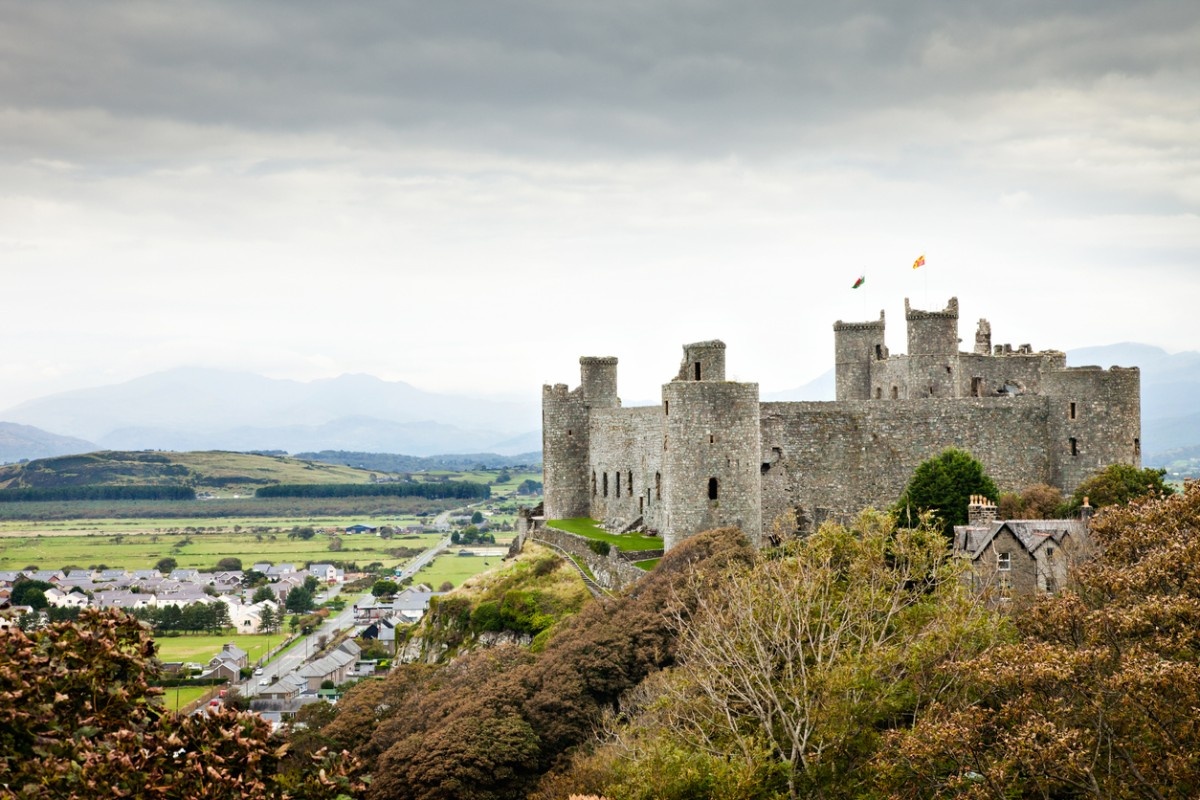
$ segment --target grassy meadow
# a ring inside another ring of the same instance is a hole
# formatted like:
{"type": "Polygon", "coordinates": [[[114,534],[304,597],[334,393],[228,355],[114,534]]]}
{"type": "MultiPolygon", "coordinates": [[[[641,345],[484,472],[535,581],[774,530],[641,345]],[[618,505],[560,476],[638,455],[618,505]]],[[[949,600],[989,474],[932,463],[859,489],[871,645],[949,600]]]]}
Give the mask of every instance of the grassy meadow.
{"type": "Polygon", "coordinates": [[[370,534],[344,534],[336,537],[341,544],[341,550],[329,550],[334,537],[322,532],[307,540],[287,537],[293,526],[341,529],[363,518],[350,518],[341,520],[271,520],[269,525],[260,520],[237,531],[217,525],[179,526],[179,520],[143,520],[134,525],[128,520],[99,521],[110,524],[80,526],[76,523],[45,529],[31,528],[29,523],[0,525],[0,570],[12,570],[35,566],[41,569],[88,568],[104,565],[110,568],[152,569],[161,558],[173,557],[180,568],[210,569],[223,557],[238,557],[247,569],[254,562],[354,562],[362,566],[377,562],[388,568],[404,564],[409,559],[392,554],[398,548],[426,549],[441,538],[439,534],[405,534],[386,539],[370,534]]]}
{"type": "MultiPolygon", "coordinates": [[[[443,582],[449,581],[457,588],[470,578],[494,567],[502,562],[502,556],[458,556],[459,548],[452,547],[416,573],[413,579],[415,584],[424,583],[437,590],[443,582]]],[[[501,540],[494,546],[503,547],[508,546],[508,541],[501,540]]],[[[490,547],[493,545],[479,545],[483,547],[490,547]]]]}
{"type": "Polygon", "coordinates": [[[607,542],[627,552],[645,550],[659,550],[663,548],[663,540],[658,537],[646,536],[634,533],[622,534],[615,534],[604,530],[597,521],[585,518],[551,520],[547,522],[547,526],[579,535],[591,539],[607,542]]]}

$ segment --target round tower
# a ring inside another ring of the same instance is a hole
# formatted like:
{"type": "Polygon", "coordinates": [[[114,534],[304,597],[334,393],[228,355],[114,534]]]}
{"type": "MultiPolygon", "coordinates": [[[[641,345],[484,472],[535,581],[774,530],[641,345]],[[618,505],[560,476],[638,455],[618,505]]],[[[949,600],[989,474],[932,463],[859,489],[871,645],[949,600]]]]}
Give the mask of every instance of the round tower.
{"type": "Polygon", "coordinates": [[[884,344],[885,332],[885,318],[882,310],[878,321],[853,323],[838,321],[834,324],[836,397],[837,401],[870,399],[872,382],[872,363],[887,360],[887,351],[884,344]]]}
{"type": "Polygon", "coordinates": [[[738,526],[757,546],[761,536],[761,461],[759,392],[757,383],[678,380],[663,385],[663,503],[659,513],[666,551],[684,539],[699,532],[725,526],[738,526]]]}
{"type": "Polygon", "coordinates": [[[617,369],[618,359],[614,357],[586,357],[580,357],[582,397],[585,403],[591,408],[617,408],[620,404],[617,392],[617,369]]]}
{"type": "Polygon", "coordinates": [[[587,475],[589,456],[588,409],[583,400],[581,389],[570,392],[565,384],[543,385],[542,408],[544,514],[547,519],[562,519],[588,516],[590,498],[587,475]]]}
{"type": "Polygon", "coordinates": [[[908,390],[910,399],[924,396],[941,397],[954,397],[958,395],[958,302],[956,297],[952,297],[944,311],[924,311],[912,309],[908,297],[905,300],[907,330],[909,371],[908,390]]]}
{"type": "Polygon", "coordinates": [[[725,354],[726,346],[721,340],[711,340],[683,345],[684,355],[676,380],[689,381],[725,381],[725,354]]]}

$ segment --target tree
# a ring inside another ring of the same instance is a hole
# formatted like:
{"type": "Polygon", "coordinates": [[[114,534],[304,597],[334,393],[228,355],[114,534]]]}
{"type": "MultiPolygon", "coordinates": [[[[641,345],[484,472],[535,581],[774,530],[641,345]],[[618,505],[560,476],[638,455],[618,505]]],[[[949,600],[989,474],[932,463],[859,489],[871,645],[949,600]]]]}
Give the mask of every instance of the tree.
{"type": "Polygon", "coordinates": [[[308,590],[305,586],[295,586],[286,594],[285,605],[286,610],[293,612],[302,613],[311,610],[314,605],[312,592],[308,590]]]}
{"type": "Polygon", "coordinates": [[[997,514],[999,519],[1055,519],[1064,517],[1070,513],[1065,506],[1061,490],[1055,487],[1039,483],[1025,488],[1020,494],[1012,493],[1004,493],[999,498],[997,514]]]}
{"type": "Polygon", "coordinates": [[[967,523],[967,506],[972,495],[982,495],[995,502],[999,495],[996,485],[985,473],[983,465],[966,451],[949,448],[936,457],[925,461],[918,466],[893,510],[904,524],[914,524],[924,512],[933,513],[945,536],[952,537],[954,525],[962,525],[967,523]]]}
{"type": "Polygon", "coordinates": [[[216,567],[216,571],[240,571],[242,568],[242,562],[239,558],[233,557],[224,557],[217,562],[216,567]]]}
{"type": "Polygon", "coordinates": [[[1110,465],[1084,481],[1078,486],[1072,497],[1070,510],[1077,511],[1086,497],[1092,507],[1097,508],[1117,504],[1124,504],[1136,499],[1169,495],[1173,493],[1172,487],[1164,482],[1165,469],[1139,468],[1126,464],[1116,463],[1110,465]]]}
{"type": "Polygon", "coordinates": [[[484,516],[480,510],[475,510],[471,517],[471,523],[477,525],[483,522],[484,516]]]}
{"type": "Polygon", "coordinates": [[[276,597],[275,593],[271,587],[265,585],[257,588],[252,595],[252,603],[258,603],[266,601],[276,601],[276,597]]]}
{"type": "Polygon", "coordinates": [[[1098,514],[1091,530],[1103,554],[1076,569],[1075,589],[1044,600],[1016,617],[1021,639],[949,666],[965,680],[966,691],[940,699],[909,733],[895,735],[884,760],[885,795],[906,798],[993,797],[1016,798],[1075,797],[1181,799],[1196,796],[1200,781],[1200,732],[1194,710],[1200,706],[1200,584],[1196,578],[1200,555],[1200,484],[1190,484],[1181,495],[1154,498],[1139,504],[1110,506],[1098,514]]]}
{"type": "Polygon", "coordinates": [[[155,566],[156,570],[165,575],[169,574],[178,567],[178,561],[173,557],[168,556],[160,559],[155,566]]]}
{"type": "Polygon", "coordinates": [[[398,583],[392,580],[386,579],[379,579],[373,585],[371,591],[372,595],[376,597],[391,596],[399,592],[400,588],[398,583]]]}
{"type": "Polygon", "coordinates": [[[337,536],[330,536],[328,544],[328,550],[336,552],[342,550],[344,545],[341,537],[337,536]]]}
{"type": "Polygon", "coordinates": [[[54,588],[53,584],[45,581],[22,578],[14,583],[10,598],[11,604],[15,606],[30,606],[37,610],[46,609],[49,604],[44,591],[54,588]]]}
{"type": "Polygon", "coordinates": [[[279,626],[279,618],[274,608],[269,604],[263,604],[260,614],[260,618],[259,631],[263,633],[271,633],[276,631],[279,626]]]}
{"type": "MultiPolygon", "coordinates": [[[[1001,634],[1002,621],[973,600],[961,579],[961,564],[949,554],[939,530],[927,526],[896,530],[891,516],[867,511],[849,529],[828,523],[806,539],[792,541],[752,567],[735,567],[718,576],[695,575],[698,604],[692,615],[677,614],[679,667],[643,691],[626,710],[633,722],[621,733],[617,750],[637,754],[654,765],[688,752],[693,766],[716,780],[723,772],[759,784],[764,793],[779,791],[791,797],[856,797],[865,794],[865,770],[884,730],[920,713],[929,702],[953,688],[957,678],[936,668],[960,651],[977,652],[1001,634]]],[[[661,794],[680,796],[681,787],[666,791],[661,794]]]]}
{"type": "Polygon", "coordinates": [[[312,539],[315,535],[315,529],[311,526],[294,526],[288,534],[288,539],[296,539],[298,538],[306,541],[312,539]]]}
{"type": "Polygon", "coordinates": [[[318,592],[321,586],[320,580],[314,575],[309,574],[304,578],[303,587],[310,593],[314,594],[318,592]]]}
{"type": "Polygon", "coordinates": [[[340,794],[359,793],[365,788],[356,777],[357,763],[345,753],[336,757],[322,751],[306,763],[290,763],[271,736],[270,726],[256,715],[236,713],[223,708],[211,714],[180,716],[166,711],[157,700],[162,691],[150,685],[159,676],[152,638],[135,618],[114,611],[100,612],[88,609],[74,622],[54,623],[32,634],[12,630],[0,635],[0,751],[0,795],[9,798],[55,797],[65,800],[86,800],[100,796],[136,797],[151,800],[179,800],[202,797],[217,800],[277,800],[285,793],[310,800],[331,800],[340,794]]]}

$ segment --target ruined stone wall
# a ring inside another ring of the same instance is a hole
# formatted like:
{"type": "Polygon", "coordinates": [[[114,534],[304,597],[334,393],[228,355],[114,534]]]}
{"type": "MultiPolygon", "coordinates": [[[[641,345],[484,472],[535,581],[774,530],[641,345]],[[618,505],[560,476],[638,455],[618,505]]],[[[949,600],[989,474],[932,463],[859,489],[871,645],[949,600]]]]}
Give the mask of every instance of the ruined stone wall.
{"type": "Polygon", "coordinates": [[[645,576],[646,572],[625,559],[618,548],[613,546],[607,556],[602,556],[592,551],[588,545],[589,539],[571,533],[543,526],[530,534],[528,538],[537,541],[547,542],[561,548],[587,565],[598,585],[611,590],[619,590],[633,583],[645,576]]]}
{"type": "Polygon", "coordinates": [[[662,408],[658,406],[622,409],[598,409],[591,412],[589,427],[590,454],[587,477],[590,497],[590,511],[586,516],[602,521],[611,529],[619,529],[642,517],[644,527],[658,529],[660,521],[663,426],[662,408]]]}
{"type": "Polygon", "coordinates": [[[802,516],[817,523],[826,515],[845,516],[870,505],[887,506],[898,497],[918,464],[952,446],[964,449],[980,460],[1002,491],[1015,491],[1033,483],[1048,481],[1054,468],[1046,449],[1048,406],[1047,398],[1027,397],[841,402],[763,403],[761,417],[762,461],[762,520],[767,531],[779,516],[798,507],[802,516]]]}
{"type": "Polygon", "coordinates": [[[759,422],[760,410],[758,385],[753,383],[674,381],[663,386],[664,412],[663,478],[664,506],[660,528],[667,551],[684,538],[705,530],[728,526],[738,526],[757,544],[761,531],[761,500],[759,422]]]}
{"type": "Polygon", "coordinates": [[[969,353],[960,354],[958,397],[993,396],[1006,387],[1015,387],[1025,393],[1034,394],[1042,393],[1044,374],[1065,368],[1065,354],[1056,350],[1034,353],[1021,353],[1017,352],[988,355],[969,353]]]}
{"type": "Polygon", "coordinates": [[[957,298],[951,298],[944,311],[925,311],[912,309],[907,298],[905,302],[906,313],[909,374],[907,382],[909,397],[915,399],[919,397],[954,397],[958,383],[958,363],[959,341],[957,332],[958,312],[957,298]]]}

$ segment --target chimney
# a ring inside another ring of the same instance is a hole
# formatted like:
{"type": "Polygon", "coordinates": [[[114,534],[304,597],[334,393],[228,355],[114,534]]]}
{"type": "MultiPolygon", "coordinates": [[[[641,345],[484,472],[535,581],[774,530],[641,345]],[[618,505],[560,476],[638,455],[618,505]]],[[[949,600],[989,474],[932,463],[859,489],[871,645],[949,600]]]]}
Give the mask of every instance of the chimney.
{"type": "Polygon", "coordinates": [[[995,521],[998,508],[985,496],[981,495],[971,495],[967,510],[968,514],[968,527],[984,527],[995,521]]]}
{"type": "Polygon", "coordinates": [[[1090,506],[1088,497],[1085,495],[1080,511],[1080,519],[1085,525],[1089,525],[1094,512],[1094,509],[1090,506]]]}

